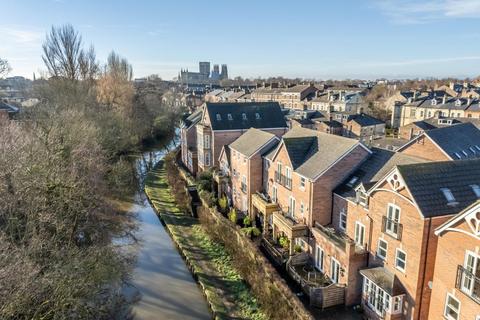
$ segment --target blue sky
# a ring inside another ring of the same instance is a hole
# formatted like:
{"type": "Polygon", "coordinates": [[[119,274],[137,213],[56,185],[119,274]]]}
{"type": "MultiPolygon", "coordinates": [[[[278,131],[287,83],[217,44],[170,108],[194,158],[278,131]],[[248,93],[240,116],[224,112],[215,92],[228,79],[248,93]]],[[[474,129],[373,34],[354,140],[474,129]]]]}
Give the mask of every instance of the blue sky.
{"type": "Polygon", "coordinates": [[[196,71],[200,60],[228,64],[230,76],[256,77],[281,76],[315,79],[368,78],[386,77],[393,78],[418,77],[470,77],[480,75],[480,0],[406,0],[264,1],[249,0],[237,1],[201,1],[177,0],[173,1],[93,0],[2,0],[2,17],[0,21],[0,56],[9,60],[13,68],[11,75],[31,76],[45,69],[41,59],[41,45],[50,26],[70,23],[80,31],[86,44],[94,44],[99,60],[104,60],[110,51],[114,50],[127,58],[133,64],[135,77],[156,73],[166,80],[176,76],[181,67],[196,71]]]}

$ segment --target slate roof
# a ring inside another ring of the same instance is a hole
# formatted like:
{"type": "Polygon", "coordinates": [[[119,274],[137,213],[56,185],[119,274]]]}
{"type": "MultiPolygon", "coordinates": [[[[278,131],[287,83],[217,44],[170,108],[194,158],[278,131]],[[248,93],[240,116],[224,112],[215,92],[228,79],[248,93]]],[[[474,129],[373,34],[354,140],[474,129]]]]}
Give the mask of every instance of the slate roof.
{"type": "Polygon", "coordinates": [[[274,140],[278,141],[280,139],[275,139],[275,135],[268,132],[253,128],[251,128],[248,130],[233,142],[230,144],[230,148],[235,150],[248,157],[252,156],[257,151],[268,143],[274,140]]]}
{"type": "Polygon", "coordinates": [[[205,109],[209,116],[212,130],[237,130],[253,128],[286,128],[287,126],[286,122],[278,102],[245,102],[212,103],[206,102],[205,109]],[[242,114],[246,114],[246,120],[244,119],[242,114]],[[217,115],[220,115],[220,120],[217,120],[217,115]],[[232,120],[229,120],[229,113],[231,116],[232,120]]]}
{"type": "Polygon", "coordinates": [[[288,88],[279,88],[281,92],[292,93],[299,93],[304,91],[311,87],[309,86],[311,85],[295,85],[295,86],[288,88]]]}
{"type": "Polygon", "coordinates": [[[375,148],[371,148],[372,153],[368,159],[364,161],[362,165],[350,175],[350,177],[346,179],[344,183],[335,190],[335,193],[345,197],[355,197],[355,189],[362,183],[367,190],[380,180],[386,176],[395,166],[404,164],[423,163],[427,161],[423,159],[408,155],[374,147],[375,148]],[[355,177],[357,178],[355,182],[351,184],[348,183],[355,177]]]}
{"type": "Polygon", "coordinates": [[[183,121],[183,123],[184,127],[189,128],[193,125],[197,124],[201,119],[203,114],[203,110],[200,108],[191,114],[186,118],[183,121]]]}
{"type": "Polygon", "coordinates": [[[363,127],[376,125],[383,124],[384,124],[384,122],[378,119],[373,117],[366,114],[356,114],[358,115],[354,115],[350,116],[350,121],[356,122],[358,124],[363,127]]]}
{"type": "Polygon", "coordinates": [[[471,158],[480,158],[480,130],[475,127],[472,123],[463,123],[461,124],[426,131],[424,134],[434,141],[440,148],[455,160],[459,159],[456,154],[460,155],[460,159],[471,158]]]}
{"type": "Polygon", "coordinates": [[[412,123],[421,129],[425,131],[430,130],[437,128],[437,127],[430,123],[425,121],[417,121],[412,123]]]}
{"type": "Polygon", "coordinates": [[[355,146],[361,144],[356,140],[299,127],[295,127],[286,133],[282,139],[291,160],[294,171],[301,175],[310,179],[314,179],[355,146]]]}
{"type": "Polygon", "coordinates": [[[2,101],[0,101],[0,110],[5,110],[9,113],[16,113],[20,110],[18,108],[12,105],[6,103],[2,101]]]}
{"type": "Polygon", "coordinates": [[[480,185],[480,159],[469,160],[433,162],[415,164],[401,165],[397,167],[411,194],[415,201],[418,205],[424,217],[433,217],[453,214],[457,214],[478,199],[470,185],[480,185]],[[449,205],[441,189],[442,188],[448,188],[452,193],[456,201],[455,205],[449,205]]]}

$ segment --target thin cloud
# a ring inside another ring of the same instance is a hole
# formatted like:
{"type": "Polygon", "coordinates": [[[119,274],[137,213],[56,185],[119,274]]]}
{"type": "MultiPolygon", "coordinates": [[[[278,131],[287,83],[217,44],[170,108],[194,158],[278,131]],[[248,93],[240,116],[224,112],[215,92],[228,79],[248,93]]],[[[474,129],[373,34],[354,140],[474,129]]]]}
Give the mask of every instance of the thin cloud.
{"type": "Polygon", "coordinates": [[[5,39],[2,41],[8,41],[20,44],[26,44],[39,43],[43,37],[43,33],[37,31],[18,28],[9,27],[5,27],[0,26],[0,38],[5,39]]]}
{"type": "Polygon", "coordinates": [[[375,0],[375,6],[378,7],[383,14],[390,18],[393,23],[400,24],[423,24],[444,19],[453,18],[480,18],[480,1],[476,0],[432,0],[420,2],[413,0],[375,0]]]}
{"type": "Polygon", "coordinates": [[[465,56],[463,57],[450,57],[442,58],[422,59],[418,59],[399,61],[381,62],[377,62],[365,63],[359,64],[363,67],[390,67],[401,66],[418,65],[427,64],[446,63],[451,62],[472,61],[476,61],[480,60],[480,56],[465,56]]]}

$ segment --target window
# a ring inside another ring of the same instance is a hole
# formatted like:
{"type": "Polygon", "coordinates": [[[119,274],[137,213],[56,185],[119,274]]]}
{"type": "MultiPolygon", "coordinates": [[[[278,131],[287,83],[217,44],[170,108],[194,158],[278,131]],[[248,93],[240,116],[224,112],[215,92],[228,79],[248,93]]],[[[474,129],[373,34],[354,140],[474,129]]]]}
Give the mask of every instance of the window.
{"type": "Polygon", "coordinates": [[[460,307],[460,302],[454,297],[451,294],[447,293],[447,295],[445,305],[444,316],[448,319],[455,320],[459,319],[460,307]]]}
{"type": "Polygon", "coordinates": [[[295,206],[296,202],[295,198],[291,197],[289,199],[288,211],[288,215],[293,218],[295,217],[295,206]]]}
{"type": "Polygon", "coordinates": [[[345,211],[346,210],[342,208],[339,215],[339,228],[344,231],[345,231],[347,227],[347,215],[345,211]]]}
{"type": "Polygon", "coordinates": [[[347,186],[352,187],[353,187],[353,185],[357,182],[359,178],[357,176],[353,176],[349,181],[347,184],[347,186]]]}
{"type": "Polygon", "coordinates": [[[232,121],[233,119],[231,114],[230,113],[228,114],[227,115],[228,120],[232,121]]]}
{"type": "Polygon", "coordinates": [[[302,219],[304,216],[304,204],[305,203],[301,202],[300,207],[300,212],[302,219]]]}
{"type": "Polygon", "coordinates": [[[278,187],[274,186],[272,188],[272,200],[275,204],[277,201],[277,188],[278,187]]]}
{"type": "Polygon", "coordinates": [[[331,279],[333,283],[337,283],[339,282],[340,270],[340,265],[338,261],[332,257],[331,260],[331,264],[330,273],[331,279]]]}
{"type": "Polygon", "coordinates": [[[216,114],[216,119],[217,121],[221,121],[221,115],[220,114],[216,114]]]}
{"type": "Polygon", "coordinates": [[[259,113],[255,113],[255,117],[258,121],[260,118],[260,114],[259,113]]]}
{"type": "Polygon", "coordinates": [[[247,115],[244,113],[242,113],[242,118],[243,120],[247,120],[247,115]]]}
{"type": "Polygon", "coordinates": [[[471,187],[473,191],[477,197],[478,198],[480,198],[480,186],[478,185],[471,185],[471,187]]]}
{"type": "Polygon", "coordinates": [[[392,314],[396,314],[401,313],[402,309],[402,303],[403,301],[402,296],[395,296],[393,299],[393,305],[392,314]]]}
{"type": "Polygon", "coordinates": [[[207,152],[205,154],[205,160],[204,162],[206,166],[210,166],[210,154],[211,153],[207,152]]]}
{"type": "Polygon", "coordinates": [[[407,257],[406,253],[402,250],[397,248],[396,251],[395,267],[399,270],[403,272],[405,272],[406,268],[406,261],[407,257]]]}
{"type": "Polygon", "coordinates": [[[383,260],[385,260],[387,256],[388,244],[385,240],[381,239],[379,239],[378,244],[377,253],[377,257],[378,257],[383,260]]]}
{"type": "Polygon", "coordinates": [[[324,258],[324,252],[322,248],[317,245],[316,244],[315,251],[315,266],[319,271],[323,272],[324,262],[323,264],[324,258]]]}
{"type": "Polygon", "coordinates": [[[454,198],[453,194],[450,189],[446,188],[441,188],[440,190],[442,191],[449,205],[450,204],[455,204],[457,203],[455,197],[454,198]]]}
{"type": "Polygon", "coordinates": [[[363,247],[364,246],[365,234],[365,226],[359,222],[357,221],[355,225],[355,243],[358,245],[363,247]]]}
{"type": "Polygon", "coordinates": [[[242,197],[242,205],[243,211],[248,212],[248,206],[247,199],[246,197],[242,197]]]}
{"type": "Polygon", "coordinates": [[[286,174],[286,179],[285,183],[286,187],[290,189],[292,186],[291,172],[291,168],[287,167],[285,168],[286,174]]]}
{"type": "Polygon", "coordinates": [[[465,293],[470,296],[478,295],[477,291],[480,292],[480,283],[476,280],[477,276],[476,275],[480,273],[480,257],[476,256],[473,252],[467,250],[465,257],[463,268],[461,283],[461,290],[465,293]]]}
{"type": "Polygon", "coordinates": [[[386,233],[387,233],[396,237],[398,234],[399,230],[400,212],[400,208],[397,206],[393,204],[388,204],[387,214],[387,218],[385,227],[386,233]]]}
{"type": "Polygon", "coordinates": [[[390,307],[390,301],[391,297],[382,289],[373,282],[368,279],[369,278],[364,278],[363,293],[366,299],[366,305],[374,311],[379,315],[383,316],[385,311],[389,311],[390,307]]]}
{"type": "Polygon", "coordinates": [[[300,189],[303,190],[305,189],[306,181],[306,179],[304,177],[300,177],[300,189]]]}
{"type": "Polygon", "coordinates": [[[241,186],[241,190],[245,193],[247,192],[247,180],[245,175],[242,176],[241,186]]]}
{"type": "Polygon", "coordinates": [[[210,149],[210,137],[209,135],[205,135],[204,138],[204,148],[206,149],[210,149]]]}
{"type": "Polygon", "coordinates": [[[277,170],[276,174],[277,172],[276,176],[277,174],[276,180],[279,181],[280,181],[280,177],[282,173],[282,164],[283,163],[279,162],[277,164],[277,170]]]}
{"type": "Polygon", "coordinates": [[[356,193],[357,200],[359,204],[363,205],[367,205],[368,200],[368,196],[367,195],[363,190],[359,189],[358,189],[356,193]]]}

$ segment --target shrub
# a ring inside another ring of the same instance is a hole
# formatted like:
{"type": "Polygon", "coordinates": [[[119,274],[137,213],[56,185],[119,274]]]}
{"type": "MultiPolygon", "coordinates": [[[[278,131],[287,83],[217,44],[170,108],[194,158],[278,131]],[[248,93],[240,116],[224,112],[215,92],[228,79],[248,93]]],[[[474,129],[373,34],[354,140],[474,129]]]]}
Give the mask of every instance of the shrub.
{"type": "Polygon", "coordinates": [[[206,201],[209,207],[214,207],[215,203],[217,202],[215,196],[212,192],[209,192],[205,190],[200,190],[199,193],[200,197],[206,201]]]}
{"type": "Polygon", "coordinates": [[[247,236],[250,237],[256,237],[260,236],[261,232],[258,228],[254,227],[245,227],[247,228],[242,228],[241,231],[243,233],[247,236]]]}
{"type": "Polygon", "coordinates": [[[251,220],[249,216],[245,216],[243,220],[243,226],[246,227],[250,227],[251,225],[251,220]]]}
{"type": "Polygon", "coordinates": [[[232,208],[230,211],[230,213],[228,215],[229,220],[233,223],[236,224],[237,220],[237,213],[235,208],[232,208]]]}
{"type": "Polygon", "coordinates": [[[219,206],[223,214],[226,210],[228,205],[228,201],[226,196],[225,195],[221,197],[218,201],[219,206]]]}
{"type": "Polygon", "coordinates": [[[278,242],[282,248],[283,247],[284,249],[288,249],[290,244],[290,242],[287,237],[283,236],[281,236],[280,238],[279,236],[278,242]]]}
{"type": "Polygon", "coordinates": [[[212,192],[213,177],[211,171],[205,171],[201,173],[200,173],[197,180],[197,185],[199,190],[204,190],[210,192],[212,192]]]}
{"type": "Polygon", "coordinates": [[[294,246],[294,252],[298,253],[302,252],[302,248],[301,246],[297,244],[297,245],[294,246]]]}

